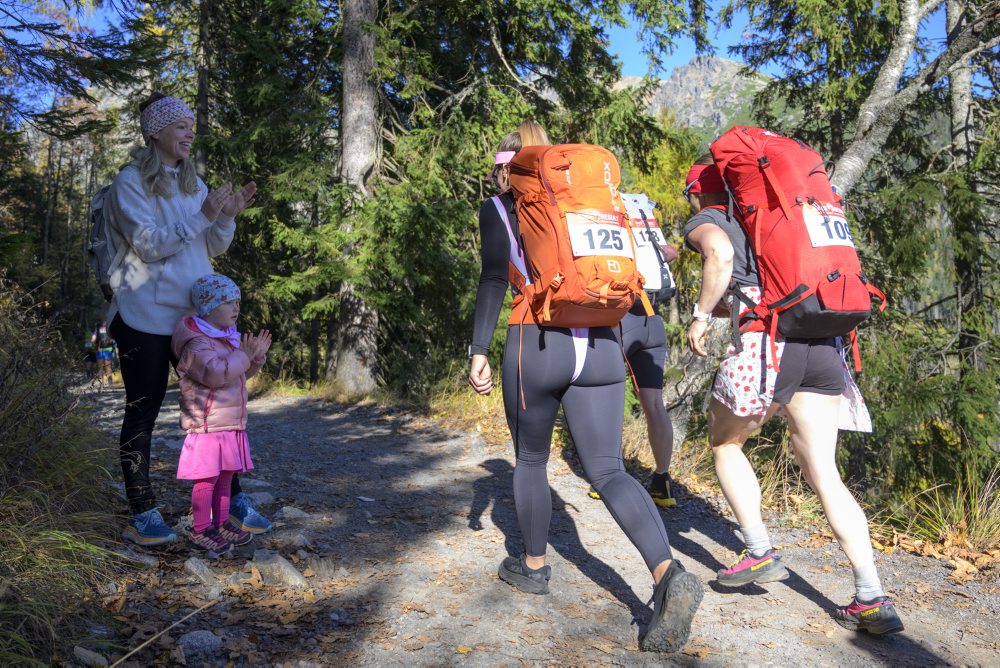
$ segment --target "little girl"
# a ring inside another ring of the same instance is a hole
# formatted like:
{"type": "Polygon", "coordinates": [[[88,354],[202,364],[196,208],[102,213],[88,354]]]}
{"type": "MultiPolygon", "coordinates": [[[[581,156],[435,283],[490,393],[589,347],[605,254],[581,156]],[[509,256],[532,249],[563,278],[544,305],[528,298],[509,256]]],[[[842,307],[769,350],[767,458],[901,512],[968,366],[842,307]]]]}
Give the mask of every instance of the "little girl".
{"type": "Polygon", "coordinates": [[[252,535],[229,521],[230,483],[234,473],[253,469],[246,432],[246,379],[260,371],[271,343],[271,334],[263,329],[258,335],[244,334],[242,341],[236,327],[240,305],[240,290],[232,280],[220,274],[209,274],[198,279],[191,288],[191,295],[197,314],[179,320],[172,337],[172,351],[179,361],[176,366],[180,387],[180,424],[187,432],[179,460],[177,478],[195,481],[192,495],[193,525],[189,538],[190,547],[218,555],[229,551],[233,545],[244,545],[252,540],[252,535]]]}

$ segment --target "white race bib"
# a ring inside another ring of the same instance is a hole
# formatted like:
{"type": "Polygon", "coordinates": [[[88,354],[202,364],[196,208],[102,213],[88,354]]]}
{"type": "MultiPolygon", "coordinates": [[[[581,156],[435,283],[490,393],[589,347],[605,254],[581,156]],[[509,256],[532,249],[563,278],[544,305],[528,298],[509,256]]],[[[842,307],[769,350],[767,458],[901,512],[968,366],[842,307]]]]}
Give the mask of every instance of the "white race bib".
{"type": "Polygon", "coordinates": [[[815,205],[806,203],[802,205],[804,221],[813,247],[832,246],[846,246],[855,247],[846,218],[842,209],[836,205],[817,202],[815,205]]]}
{"type": "Polygon", "coordinates": [[[661,266],[659,256],[654,245],[661,246],[666,245],[666,239],[656,220],[648,217],[645,222],[649,224],[649,230],[640,218],[633,218],[631,222],[633,226],[632,232],[636,250],[636,261],[637,269],[645,279],[644,289],[649,290],[658,290],[662,287],[661,266]]]}
{"type": "Polygon", "coordinates": [[[574,256],[579,257],[600,255],[633,258],[631,243],[627,236],[627,229],[622,226],[622,214],[611,212],[584,213],[566,212],[566,222],[574,256]]]}

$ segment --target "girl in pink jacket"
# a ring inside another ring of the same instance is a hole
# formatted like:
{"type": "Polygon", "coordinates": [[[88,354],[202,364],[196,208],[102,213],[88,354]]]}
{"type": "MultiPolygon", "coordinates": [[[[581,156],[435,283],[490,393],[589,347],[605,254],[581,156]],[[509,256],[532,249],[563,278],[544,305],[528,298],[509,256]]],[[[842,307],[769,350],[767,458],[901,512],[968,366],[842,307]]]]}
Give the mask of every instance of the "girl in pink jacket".
{"type": "Polygon", "coordinates": [[[244,545],[252,540],[252,535],[229,521],[230,483],[234,473],[253,469],[246,432],[246,380],[260,370],[271,343],[270,333],[264,329],[257,335],[243,334],[242,341],[236,327],[240,305],[240,290],[232,280],[219,274],[209,274],[198,279],[190,291],[198,315],[183,318],[176,324],[171,343],[173,352],[179,361],[176,368],[180,386],[180,424],[187,432],[179,460],[177,478],[194,481],[192,504],[194,521],[188,541],[190,546],[216,556],[229,551],[233,545],[244,545]]]}

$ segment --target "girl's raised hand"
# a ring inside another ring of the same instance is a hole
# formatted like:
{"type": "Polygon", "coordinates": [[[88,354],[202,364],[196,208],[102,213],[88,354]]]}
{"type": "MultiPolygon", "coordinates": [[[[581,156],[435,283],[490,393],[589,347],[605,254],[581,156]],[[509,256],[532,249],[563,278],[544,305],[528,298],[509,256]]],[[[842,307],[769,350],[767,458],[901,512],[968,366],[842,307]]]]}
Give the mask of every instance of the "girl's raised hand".
{"type": "Polygon", "coordinates": [[[245,333],[243,333],[240,349],[252,360],[257,359],[260,355],[259,353],[260,343],[256,335],[245,333]]]}
{"type": "Polygon", "coordinates": [[[215,221],[224,206],[231,197],[232,193],[232,183],[227,183],[209,192],[202,204],[201,211],[206,218],[210,221],[215,221]]]}
{"type": "Polygon", "coordinates": [[[258,335],[259,357],[264,357],[270,348],[272,341],[272,337],[268,329],[262,329],[258,335]]]}
{"type": "Polygon", "coordinates": [[[255,181],[250,181],[226,200],[222,208],[222,212],[227,216],[235,218],[239,213],[252,204],[257,188],[255,181]]]}

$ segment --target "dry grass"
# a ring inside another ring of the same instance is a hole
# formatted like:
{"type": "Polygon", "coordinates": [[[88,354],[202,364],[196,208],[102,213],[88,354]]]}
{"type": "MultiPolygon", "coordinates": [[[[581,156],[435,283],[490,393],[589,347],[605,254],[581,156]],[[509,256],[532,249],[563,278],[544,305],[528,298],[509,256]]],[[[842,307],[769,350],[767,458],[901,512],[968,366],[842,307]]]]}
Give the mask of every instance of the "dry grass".
{"type": "Polygon", "coordinates": [[[5,665],[48,664],[55,653],[68,650],[87,620],[96,614],[87,602],[98,584],[110,580],[121,566],[120,558],[99,545],[111,544],[116,525],[106,464],[114,460],[115,444],[91,425],[89,415],[79,409],[76,396],[69,390],[71,360],[54,330],[36,314],[28,296],[0,283],[0,420],[0,642],[0,662],[5,665]]]}
{"type": "Polygon", "coordinates": [[[908,534],[920,540],[944,543],[954,542],[967,543],[974,550],[991,550],[1000,548],[1000,463],[984,479],[980,479],[969,467],[954,485],[939,485],[908,498],[892,516],[894,524],[908,534]]]}

